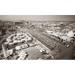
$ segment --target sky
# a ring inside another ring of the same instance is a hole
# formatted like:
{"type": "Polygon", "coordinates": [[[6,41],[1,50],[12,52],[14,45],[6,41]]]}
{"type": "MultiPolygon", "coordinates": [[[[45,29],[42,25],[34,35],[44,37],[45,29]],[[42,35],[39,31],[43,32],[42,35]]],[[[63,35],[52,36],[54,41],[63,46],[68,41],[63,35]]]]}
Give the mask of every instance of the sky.
{"type": "Polygon", "coordinates": [[[25,20],[38,21],[75,21],[75,15],[0,15],[0,20],[4,20],[13,21],[25,20]]]}

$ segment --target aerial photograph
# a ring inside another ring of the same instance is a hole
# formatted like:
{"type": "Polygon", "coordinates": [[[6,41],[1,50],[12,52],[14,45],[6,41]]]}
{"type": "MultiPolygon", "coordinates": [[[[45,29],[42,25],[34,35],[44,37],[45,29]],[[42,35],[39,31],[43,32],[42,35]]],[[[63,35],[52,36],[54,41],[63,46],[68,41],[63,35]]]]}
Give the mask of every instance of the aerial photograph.
{"type": "Polygon", "coordinates": [[[0,15],[0,60],[74,60],[75,58],[75,15],[0,15]]]}

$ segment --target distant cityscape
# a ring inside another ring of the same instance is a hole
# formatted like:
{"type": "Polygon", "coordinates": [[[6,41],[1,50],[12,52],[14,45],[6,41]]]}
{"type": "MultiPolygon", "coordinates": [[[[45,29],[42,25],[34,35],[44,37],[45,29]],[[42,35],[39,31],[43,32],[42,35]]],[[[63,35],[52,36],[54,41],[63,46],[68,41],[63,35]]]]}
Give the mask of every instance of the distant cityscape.
{"type": "Polygon", "coordinates": [[[59,59],[75,59],[75,21],[34,21],[24,20],[14,21],[10,21],[0,20],[0,59],[3,60],[7,59],[8,60],[42,60],[59,59]]]}

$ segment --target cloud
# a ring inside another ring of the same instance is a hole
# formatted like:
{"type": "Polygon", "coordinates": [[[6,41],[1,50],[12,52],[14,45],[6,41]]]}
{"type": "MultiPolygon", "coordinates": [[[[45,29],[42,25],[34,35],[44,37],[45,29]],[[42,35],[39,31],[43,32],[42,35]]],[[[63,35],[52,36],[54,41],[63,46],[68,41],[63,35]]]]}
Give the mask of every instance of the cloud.
{"type": "Polygon", "coordinates": [[[75,21],[75,16],[73,15],[0,15],[0,20],[8,20],[12,21],[25,20],[38,21],[75,21]]]}

